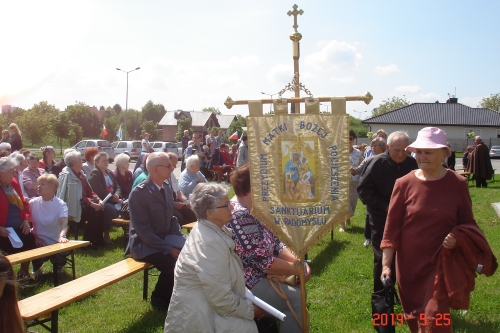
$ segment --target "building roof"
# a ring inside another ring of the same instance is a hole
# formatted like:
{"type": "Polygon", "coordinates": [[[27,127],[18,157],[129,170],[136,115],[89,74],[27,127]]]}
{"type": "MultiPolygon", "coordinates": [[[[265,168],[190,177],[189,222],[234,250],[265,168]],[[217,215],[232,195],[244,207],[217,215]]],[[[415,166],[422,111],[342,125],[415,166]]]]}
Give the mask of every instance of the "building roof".
{"type": "Polygon", "coordinates": [[[94,106],[90,107],[89,106],[89,110],[93,113],[100,119],[102,119],[102,115],[100,111],[94,106]]]}
{"type": "Polygon", "coordinates": [[[237,120],[236,116],[234,115],[216,115],[217,118],[219,122],[219,128],[222,129],[228,129],[232,122],[237,120]]]}
{"type": "Polygon", "coordinates": [[[500,113],[492,109],[484,108],[472,108],[459,103],[414,103],[409,105],[386,113],[363,120],[362,123],[369,124],[393,124],[416,125],[456,126],[470,126],[493,127],[500,127],[500,113]]]}

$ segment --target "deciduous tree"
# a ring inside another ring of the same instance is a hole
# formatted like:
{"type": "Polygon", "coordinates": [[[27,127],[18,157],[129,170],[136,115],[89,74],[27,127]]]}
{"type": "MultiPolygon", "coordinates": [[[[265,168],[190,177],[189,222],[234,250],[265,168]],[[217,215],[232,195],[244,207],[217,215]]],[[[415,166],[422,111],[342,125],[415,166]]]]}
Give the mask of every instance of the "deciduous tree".
{"type": "Polygon", "coordinates": [[[157,131],[158,125],[158,123],[149,120],[142,122],[141,129],[142,127],[141,137],[145,134],[143,133],[148,133],[150,134],[150,138],[149,141],[151,142],[159,139],[158,130],[157,131]]]}
{"type": "Polygon", "coordinates": [[[479,107],[492,109],[496,111],[500,111],[500,93],[496,93],[498,94],[492,94],[488,97],[483,97],[479,105],[479,107]]]}
{"type": "Polygon", "coordinates": [[[372,117],[380,115],[399,108],[409,105],[411,103],[404,97],[402,98],[394,96],[391,98],[389,98],[383,101],[378,107],[373,109],[372,112],[372,117]]]}
{"type": "Polygon", "coordinates": [[[82,102],[76,102],[75,104],[67,107],[65,112],[68,114],[68,118],[74,123],[79,125],[83,131],[83,136],[93,138],[98,138],[102,131],[102,122],[94,113],[90,111],[90,107],[86,104],[82,102]]]}
{"type": "Polygon", "coordinates": [[[191,136],[192,132],[193,134],[193,129],[191,128],[192,124],[192,119],[187,117],[183,117],[177,120],[177,131],[176,136],[175,138],[177,142],[179,142],[183,136],[184,130],[188,130],[191,136]]]}
{"type": "Polygon", "coordinates": [[[202,108],[202,111],[206,112],[210,112],[217,115],[221,115],[222,114],[220,110],[218,108],[212,107],[204,107],[206,108],[202,108]]]}
{"type": "Polygon", "coordinates": [[[143,106],[142,111],[142,115],[143,121],[151,121],[157,123],[162,119],[166,112],[166,110],[162,104],[155,104],[150,100],[143,106]]]}

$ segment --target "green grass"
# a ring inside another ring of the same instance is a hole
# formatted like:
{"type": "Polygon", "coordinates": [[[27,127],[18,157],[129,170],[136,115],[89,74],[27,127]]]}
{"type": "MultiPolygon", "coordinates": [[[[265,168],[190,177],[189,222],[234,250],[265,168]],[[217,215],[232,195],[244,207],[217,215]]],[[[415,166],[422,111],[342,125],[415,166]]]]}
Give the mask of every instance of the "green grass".
{"type": "MultiPolygon", "coordinates": [[[[324,238],[309,254],[311,261],[312,277],[307,286],[308,297],[307,302],[311,317],[311,332],[374,332],[371,322],[370,296],[372,287],[372,265],[373,255],[371,249],[362,247],[365,209],[359,202],[351,227],[344,233],[335,232],[335,240],[330,242],[330,235],[324,238]]],[[[163,332],[165,314],[152,309],[149,303],[142,300],[142,273],[134,275],[104,289],[82,300],[61,309],[59,314],[60,332],[119,332],[123,333],[148,332],[163,332]]],[[[470,310],[466,311],[452,311],[452,318],[455,333],[477,333],[500,332],[500,275],[498,271],[493,277],[487,278],[481,275],[476,280],[476,287],[471,296],[470,310]]],[[[476,189],[470,181],[470,189],[476,221],[484,232],[495,254],[500,256],[500,220],[493,211],[490,202],[500,202],[500,181],[490,182],[488,188],[476,189]]],[[[82,276],[112,264],[123,259],[123,233],[121,228],[114,228],[112,236],[116,244],[100,251],[78,251],[76,256],[77,276],[82,276]]],[[[43,269],[46,273],[38,285],[21,291],[20,297],[24,298],[53,287],[50,263],[45,263],[43,269]]],[[[71,279],[70,270],[66,269],[60,279],[63,284],[71,279]]],[[[157,280],[153,275],[150,279],[150,292],[157,280]]],[[[44,332],[41,327],[33,327],[30,332],[44,332]]],[[[407,327],[400,327],[396,332],[408,332],[407,327]]],[[[396,311],[401,313],[401,308],[397,306],[396,311]]]]}

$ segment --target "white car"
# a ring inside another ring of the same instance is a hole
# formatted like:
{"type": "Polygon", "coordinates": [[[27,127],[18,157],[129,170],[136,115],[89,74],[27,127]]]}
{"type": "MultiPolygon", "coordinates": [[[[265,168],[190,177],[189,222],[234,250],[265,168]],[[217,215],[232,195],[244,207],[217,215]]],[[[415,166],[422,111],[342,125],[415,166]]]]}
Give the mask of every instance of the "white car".
{"type": "Polygon", "coordinates": [[[499,158],[500,156],[500,146],[492,146],[490,150],[490,158],[499,158]]]}
{"type": "Polygon", "coordinates": [[[141,142],[139,141],[116,141],[112,143],[112,147],[114,148],[114,152],[115,156],[121,153],[125,153],[126,154],[132,159],[137,160],[141,153],[142,148],[141,146],[141,142]]]}
{"type": "Polygon", "coordinates": [[[110,162],[113,160],[115,155],[114,150],[110,142],[106,140],[98,139],[92,139],[88,140],[83,140],[79,142],[74,146],[72,148],[81,153],[82,158],[84,158],[85,151],[89,148],[96,148],[101,152],[105,152],[108,154],[110,162]]]}
{"type": "Polygon", "coordinates": [[[173,142],[152,142],[150,145],[152,149],[156,152],[172,152],[176,154],[178,158],[178,160],[182,160],[183,157],[182,152],[182,145],[178,145],[177,143],[173,142]]]}

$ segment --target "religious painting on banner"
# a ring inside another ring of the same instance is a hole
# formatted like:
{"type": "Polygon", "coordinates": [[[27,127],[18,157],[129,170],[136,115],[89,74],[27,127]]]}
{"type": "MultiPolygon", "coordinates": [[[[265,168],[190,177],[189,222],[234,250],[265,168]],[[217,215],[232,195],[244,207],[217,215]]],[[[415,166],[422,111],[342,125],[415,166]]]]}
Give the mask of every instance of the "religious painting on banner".
{"type": "Polygon", "coordinates": [[[345,112],[337,114],[313,114],[261,116],[250,115],[247,119],[249,155],[253,206],[251,213],[263,223],[282,241],[301,258],[336,225],[349,217],[348,203],[349,195],[349,153],[348,144],[349,119],[345,112]]]}

